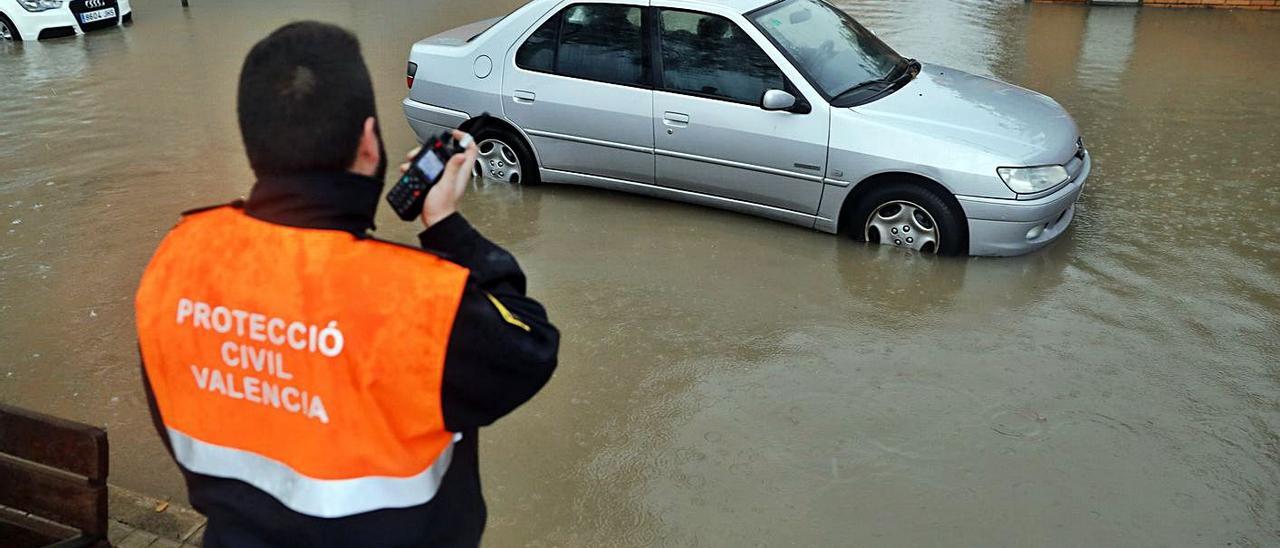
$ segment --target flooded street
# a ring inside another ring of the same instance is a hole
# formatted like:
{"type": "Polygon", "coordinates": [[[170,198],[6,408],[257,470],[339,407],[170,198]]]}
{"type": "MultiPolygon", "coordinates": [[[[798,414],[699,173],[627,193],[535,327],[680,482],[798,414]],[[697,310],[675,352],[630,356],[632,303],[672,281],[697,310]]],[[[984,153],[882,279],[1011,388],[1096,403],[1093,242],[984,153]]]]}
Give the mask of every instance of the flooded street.
{"type": "MultiPolygon", "coordinates": [[[[560,370],[537,399],[482,434],[482,461],[490,514],[488,546],[1276,546],[1280,533],[1280,13],[1080,7],[977,0],[869,0],[838,3],[904,55],[1016,83],[1057,98],[1077,120],[1096,162],[1071,230],[1050,248],[1018,259],[939,259],[896,253],[764,219],[594,189],[479,185],[465,199],[464,212],[484,233],[516,254],[530,277],[530,293],[544,303],[564,334],[560,370]]],[[[387,148],[395,155],[415,144],[400,108],[408,46],[415,40],[469,21],[504,14],[521,2],[193,0],[185,12],[175,0],[134,0],[135,24],[78,38],[0,45],[0,390],[0,401],[108,427],[113,483],[161,497],[184,498],[181,479],[153,431],[139,380],[132,297],[146,260],[180,211],[244,196],[253,182],[235,122],[236,79],[251,44],[285,22],[309,17],[335,22],[358,33],[373,75],[387,148]]],[[[384,206],[379,213],[379,236],[410,243],[419,226],[399,222],[384,206]]]]}

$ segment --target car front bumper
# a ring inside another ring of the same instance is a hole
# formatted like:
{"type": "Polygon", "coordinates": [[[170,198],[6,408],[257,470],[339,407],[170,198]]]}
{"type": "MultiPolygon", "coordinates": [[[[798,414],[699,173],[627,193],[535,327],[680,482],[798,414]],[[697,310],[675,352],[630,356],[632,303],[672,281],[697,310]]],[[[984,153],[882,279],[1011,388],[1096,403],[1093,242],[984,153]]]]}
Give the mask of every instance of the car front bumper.
{"type": "Polygon", "coordinates": [[[1043,248],[1063,234],[1073,219],[1075,211],[1075,205],[1091,172],[1092,162],[1091,156],[1086,153],[1084,165],[1074,180],[1052,194],[1033,200],[1017,200],[964,196],[956,196],[968,218],[969,232],[969,254],[979,256],[1013,256],[1027,253],[1043,248]]]}
{"type": "MultiPolygon", "coordinates": [[[[38,40],[45,31],[63,31],[57,35],[86,34],[70,7],[70,1],[65,1],[62,7],[41,12],[20,12],[17,17],[10,16],[23,40],[30,41],[38,40]]],[[[119,0],[116,7],[118,13],[116,18],[117,24],[123,23],[132,17],[131,5],[129,0],[119,0]]]]}

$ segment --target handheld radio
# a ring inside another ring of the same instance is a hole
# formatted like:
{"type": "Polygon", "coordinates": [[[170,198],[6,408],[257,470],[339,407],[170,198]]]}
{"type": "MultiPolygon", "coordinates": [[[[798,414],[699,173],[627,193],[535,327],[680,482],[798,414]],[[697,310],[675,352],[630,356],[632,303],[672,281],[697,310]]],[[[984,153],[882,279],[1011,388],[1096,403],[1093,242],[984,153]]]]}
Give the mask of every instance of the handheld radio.
{"type": "Polygon", "coordinates": [[[421,150],[412,160],[408,169],[387,194],[386,200],[399,217],[403,220],[409,221],[421,215],[427,194],[434,185],[438,183],[450,158],[456,154],[463,153],[473,142],[471,134],[480,131],[488,120],[490,114],[486,112],[477,117],[469,127],[470,132],[460,140],[453,139],[452,132],[447,131],[423,143],[421,150]]]}

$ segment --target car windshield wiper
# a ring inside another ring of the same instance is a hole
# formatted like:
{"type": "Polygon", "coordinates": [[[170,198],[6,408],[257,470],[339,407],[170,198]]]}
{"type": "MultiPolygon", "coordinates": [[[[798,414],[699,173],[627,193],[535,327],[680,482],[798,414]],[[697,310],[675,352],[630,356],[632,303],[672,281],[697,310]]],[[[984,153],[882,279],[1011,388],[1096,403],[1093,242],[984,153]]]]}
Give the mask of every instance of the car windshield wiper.
{"type": "Polygon", "coordinates": [[[893,80],[895,84],[900,81],[915,72],[917,72],[922,69],[922,65],[917,60],[908,58],[902,63],[900,63],[902,70],[898,77],[893,80]]]}
{"type": "Polygon", "coordinates": [[[902,58],[895,66],[882,80],[894,84],[895,86],[901,82],[906,78],[913,75],[913,71],[920,71],[921,65],[917,60],[909,58],[902,58]]]}
{"type": "Polygon", "coordinates": [[[868,99],[878,96],[887,91],[895,89],[902,80],[912,74],[912,69],[917,69],[921,66],[917,60],[904,58],[899,62],[884,77],[865,81],[850,87],[836,95],[832,100],[832,104],[838,104],[851,99],[859,93],[873,88],[877,86],[883,86],[879,89],[876,89],[868,99]]]}
{"type": "Polygon", "coordinates": [[[883,78],[876,78],[878,79],[868,80],[854,85],[839,93],[833,98],[833,102],[837,102],[844,99],[875,86],[886,86],[891,84],[892,82],[883,78]]]}

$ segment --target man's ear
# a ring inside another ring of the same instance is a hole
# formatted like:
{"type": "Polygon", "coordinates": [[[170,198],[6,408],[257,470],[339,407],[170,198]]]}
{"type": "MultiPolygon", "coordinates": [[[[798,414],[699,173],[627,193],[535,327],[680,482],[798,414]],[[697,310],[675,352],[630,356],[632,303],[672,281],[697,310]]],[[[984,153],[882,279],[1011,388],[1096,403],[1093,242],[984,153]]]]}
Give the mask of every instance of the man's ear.
{"type": "Polygon", "coordinates": [[[351,172],[371,177],[375,175],[381,158],[378,136],[376,130],[376,121],[374,117],[368,117],[364,123],[355,158],[350,168],[351,172]]]}

